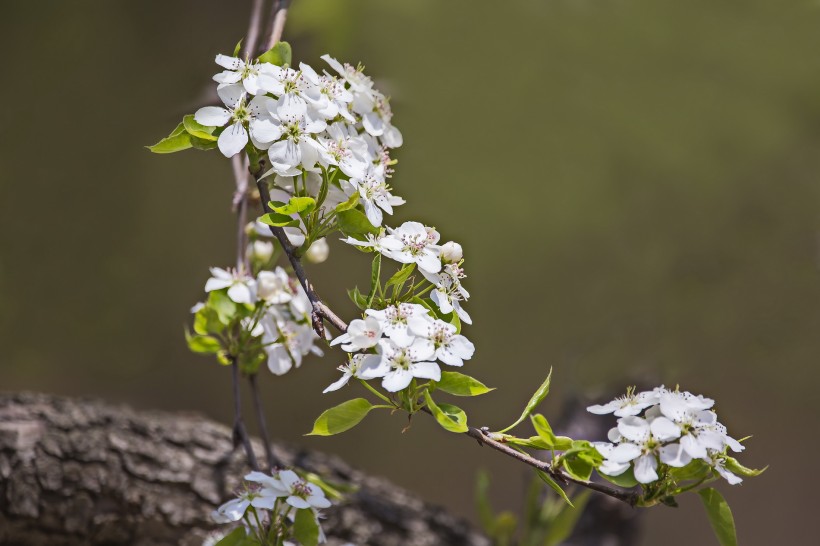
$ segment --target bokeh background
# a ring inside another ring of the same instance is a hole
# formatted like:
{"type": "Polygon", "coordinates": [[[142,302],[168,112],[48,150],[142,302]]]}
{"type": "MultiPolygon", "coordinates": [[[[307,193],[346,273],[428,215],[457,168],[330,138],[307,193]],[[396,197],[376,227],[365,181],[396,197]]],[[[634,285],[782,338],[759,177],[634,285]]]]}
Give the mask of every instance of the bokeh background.
{"type": "MultiPolygon", "coordinates": [[[[500,426],[513,419],[551,365],[556,369],[547,414],[579,395],[606,400],[632,382],[676,384],[718,398],[720,415],[735,436],[754,435],[742,460],[750,466],[772,465],[764,476],[724,491],[735,512],[741,545],[805,544],[814,526],[820,343],[820,272],[818,268],[820,178],[820,5],[817,1],[517,0],[295,0],[286,31],[297,58],[319,65],[322,52],[363,64],[393,98],[394,120],[406,136],[393,185],[409,202],[393,220],[424,220],[465,245],[474,326],[466,331],[479,348],[467,370],[499,390],[464,404],[473,423],[500,426]]],[[[160,158],[144,150],[196,107],[214,73],[213,54],[230,51],[245,31],[249,2],[192,0],[127,2],[2,2],[0,41],[5,58],[0,100],[0,389],[91,395],[144,408],[195,410],[229,422],[228,370],[187,352],[181,333],[212,265],[229,265],[234,252],[230,166],[219,154],[194,151],[160,158]]],[[[321,389],[335,378],[336,352],[280,379],[262,378],[276,438],[339,454],[368,472],[387,477],[460,514],[473,518],[472,489],[477,468],[491,470],[497,507],[518,510],[528,473],[514,464],[421,420],[403,435],[404,419],[377,414],[346,435],[329,439],[303,438],[319,411],[350,396],[350,391],[321,396],[321,389]]],[[[655,508],[647,517],[646,545],[714,544],[697,498],[684,498],[680,509],[655,508]]],[[[309,267],[321,294],[348,318],[355,314],[342,289],[367,280],[369,261],[354,250],[335,243],[329,264],[309,267]]]]}

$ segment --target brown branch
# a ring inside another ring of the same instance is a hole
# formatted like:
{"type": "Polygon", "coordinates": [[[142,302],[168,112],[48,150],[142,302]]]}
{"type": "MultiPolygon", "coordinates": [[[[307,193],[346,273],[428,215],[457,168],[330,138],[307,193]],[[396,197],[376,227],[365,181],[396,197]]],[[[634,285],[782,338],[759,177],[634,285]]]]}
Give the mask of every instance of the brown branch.
{"type": "Polygon", "coordinates": [[[272,473],[274,467],[280,466],[278,461],[274,455],[272,449],[272,445],[269,436],[263,407],[258,388],[257,379],[258,374],[249,374],[248,379],[251,388],[252,400],[254,405],[259,432],[263,443],[266,456],[267,467],[268,473],[272,473]]]}
{"type": "Polygon", "coordinates": [[[268,31],[269,38],[266,46],[266,50],[270,49],[281,39],[286,21],[290,0],[275,0],[271,12],[271,16],[270,25],[268,31]]]}
{"type": "Polygon", "coordinates": [[[234,424],[233,428],[234,440],[234,445],[242,444],[246,454],[250,467],[254,470],[258,470],[259,466],[248,435],[242,416],[240,391],[239,370],[235,358],[231,364],[234,404],[234,424]]]}

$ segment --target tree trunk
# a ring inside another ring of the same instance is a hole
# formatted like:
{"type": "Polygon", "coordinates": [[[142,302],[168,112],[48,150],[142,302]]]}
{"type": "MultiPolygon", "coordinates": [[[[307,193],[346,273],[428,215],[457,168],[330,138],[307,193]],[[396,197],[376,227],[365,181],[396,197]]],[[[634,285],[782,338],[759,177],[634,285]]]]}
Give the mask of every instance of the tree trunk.
{"type": "MultiPolygon", "coordinates": [[[[230,428],[196,415],[140,412],[95,401],[28,393],[0,395],[0,545],[163,545],[167,544],[198,545],[215,527],[209,516],[214,507],[227,500],[247,469],[242,451],[233,449],[230,428]]],[[[327,520],[323,523],[331,544],[381,545],[486,545],[490,542],[467,524],[384,480],[366,476],[338,458],[315,452],[300,451],[276,444],[273,451],[281,463],[312,471],[330,480],[359,486],[344,502],[327,510],[327,520]]],[[[263,453],[260,443],[253,442],[257,453],[263,453]]]]}

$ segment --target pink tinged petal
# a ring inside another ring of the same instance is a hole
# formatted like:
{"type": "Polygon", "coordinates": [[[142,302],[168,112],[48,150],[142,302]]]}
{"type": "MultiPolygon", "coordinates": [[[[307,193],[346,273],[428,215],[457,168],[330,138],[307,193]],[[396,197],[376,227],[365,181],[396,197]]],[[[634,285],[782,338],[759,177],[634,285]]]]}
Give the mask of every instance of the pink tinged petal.
{"type": "Polygon", "coordinates": [[[707,459],[707,453],[705,447],[700,444],[697,439],[690,434],[688,434],[681,437],[680,442],[682,446],[691,457],[702,459],[707,459]]]}
{"type": "Polygon", "coordinates": [[[351,372],[344,372],[341,378],[333,383],[323,390],[323,393],[326,393],[338,390],[339,389],[347,384],[352,376],[351,372]]]}
{"type": "Polygon", "coordinates": [[[288,372],[293,367],[293,362],[290,354],[284,345],[277,343],[266,348],[268,355],[268,366],[270,371],[275,375],[282,375],[288,372]]]}
{"type": "Polygon", "coordinates": [[[215,58],[215,62],[220,66],[227,69],[235,71],[243,67],[245,63],[238,58],[221,54],[217,54],[215,58]]]}
{"type": "Polygon", "coordinates": [[[441,370],[438,364],[431,362],[418,362],[410,365],[410,370],[414,377],[426,379],[430,379],[436,381],[440,381],[441,377],[441,370]]]}
{"type": "Polygon", "coordinates": [[[646,420],[639,417],[632,416],[628,416],[620,419],[617,426],[620,433],[627,439],[638,443],[642,443],[649,439],[650,433],[650,427],[646,420]]]}
{"type": "Polygon", "coordinates": [[[218,147],[225,157],[232,157],[243,150],[248,141],[248,134],[241,122],[236,122],[224,130],[218,138],[218,147]]]}
{"type": "Polygon", "coordinates": [[[245,93],[244,87],[241,84],[238,83],[234,84],[222,84],[218,86],[217,93],[223,103],[231,109],[234,109],[239,102],[244,97],[245,93]]]}
{"type": "Polygon", "coordinates": [[[657,467],[657,460],[653,454],[646,454],[637,459],[634,465],[634,474],[637,481],[643,484],[650,483],[658,479],[658,475],[656,471],[657,467]]]}
{"type": "Polygon", "coordinates": [[[660,447],[660,458],[661,462],[670,466],[678,468],[686,466],[692,459],[690,455],[686,452],[680,444],[676,443],[660,447]]]}
{"type": "Polygon", "coordinates": [[[618,444],[607,457],[610,460],[617,463],[626,463],[633,460],[641,455],[641,448],[635,444],[627,443],[618,444]]]}
{"type": "Polygon", "coordinates": [[[307,509],[311,507],[310,505],[306,500],[296,496],[291,496],[286,499],[287,503],[292,506],[299,509],[307,509]]]}
{"type": "Polygon", "coordinates": [[[660,441],[665,442],[680,437],[681,431],[680,427],[665,417],[658,417],[651,422],[650,427],[652,434],[660,441]]]}
{"type": "Polygon", "coordinates": [[[407,387],[411,382],[413,378],[413,374],[408,370],[400,369],[389,371],[385,376],[382,382],[382,387],[389,392],[397,392],[407,387]]]}
{"type": "Polygon", "coordinates": [[[196,122],[202,125],[210,127],[220,127],[226,125],[231,118],[231,113],[224,108],[214,106],[202,107],[195,113],[194,118],[196,122]]]}

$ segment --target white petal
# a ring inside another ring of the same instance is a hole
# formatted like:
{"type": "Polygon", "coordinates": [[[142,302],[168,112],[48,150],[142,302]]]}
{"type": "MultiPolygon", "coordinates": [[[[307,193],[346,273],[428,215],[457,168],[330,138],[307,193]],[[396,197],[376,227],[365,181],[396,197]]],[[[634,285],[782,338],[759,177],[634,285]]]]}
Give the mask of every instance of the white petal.
{"type": "Polygon", "coordinates": [[[221,54],[217,54],[215,60],[216,64],[224,68],[235,71],[244,66],[244,62],[238,58],[225,55],[221,54]]]}
{"type": "Polygon", "coordinates": [[[690,455],[694,458],[705,459],[707,458],[707,453],[705,447],[700,444],[697,439],[690,434],[687,434],[681,437],[680,442],[683,448],[690,455]]]}
{"type": "Polygon", "coordinates": [[[679,437],[681,433],[680,427],[665,417],[658,417],[650,422],[650,428],[653,435],[660,441],[665,442],[679,437]]]}
{"type": "Polygon", "coordinates": [[[637,459],[634,466],[634,474],[637,481],[643,484],[650,483],[658,479],[658,475],[656,471],[657,467],[657,460],[653,454],[646,454],[637,459]]]}
{"type": "Polygon", "coordinates": [[[248,135],[242,123],[237,121],[225,129],[220,135],[218,139],[218,147],[225,157],[232,157],[243,150],[248,141],[248,135]]]}
{"type": "Polygon", "coordinates": [[[430,379],[436,381],[440,381],[441,377],[441,370],[437,363],[431,362],[418,362],[410,365],[410,370],[414,377],[426,379],[430,379]]]}
{"type": "Polygon", "coordinates": [[[241,283],[234,283],[228,290],[228,295],[231,300],[237,303],[250,304],[254,302],[253,293],[247,284],[241,283]]]}
{"type": "Polygon", "coordinates": [[[345,372],[341,378],[333,383],[323,390],[323,393],[327,393],[332,391],[336,391],[348,383],[352,375],[350,372],[345,372]]]}
{"type": "Polygon", "coordinates": [[[409,370],[401,369],[397,369],[386,373],[382,382],[382,387],[389,392],[397,392],[407,387],[411,382],[413,378],[413,374],[409,370]]]}
{"type": "Polygon", "coordinates": [[[685,466],[692,460],[690,455],[686,452],[680,444],[676,443],[664,446],[660,448],[660,461],[670,466],[680,468],[685,466]]]}
{"type": "Polygon", "coordinates": [[[294,364],[289,353],[283,344],[279,343],[267,347],[268,359],[268,366],[271,372],[276,375],[282,375],[288,372],[294,364]]]}
{"type": "Polygon", "coordinates": [[[225,108],[213,106],[208,106],[199,109],[194,116],[195,121],[203,126],[216,127],[225,126],[231,118],[231,113],[227,110],[225,108]]]}
{"type": "Polygon", "coordinates": [[[627,443],[621,443],[614,448],[607,458],[616,463],[626,463],[640,456],[641,452],[641,448],[635,444],[627,443]]]}
{"type": "Polygon", "coordinates": [[[650,437],[650,427],[646,420],[635,416],[626,416],[618,420],[618,430],[625,438],[638,443],[643,443],[650,437]]]}

